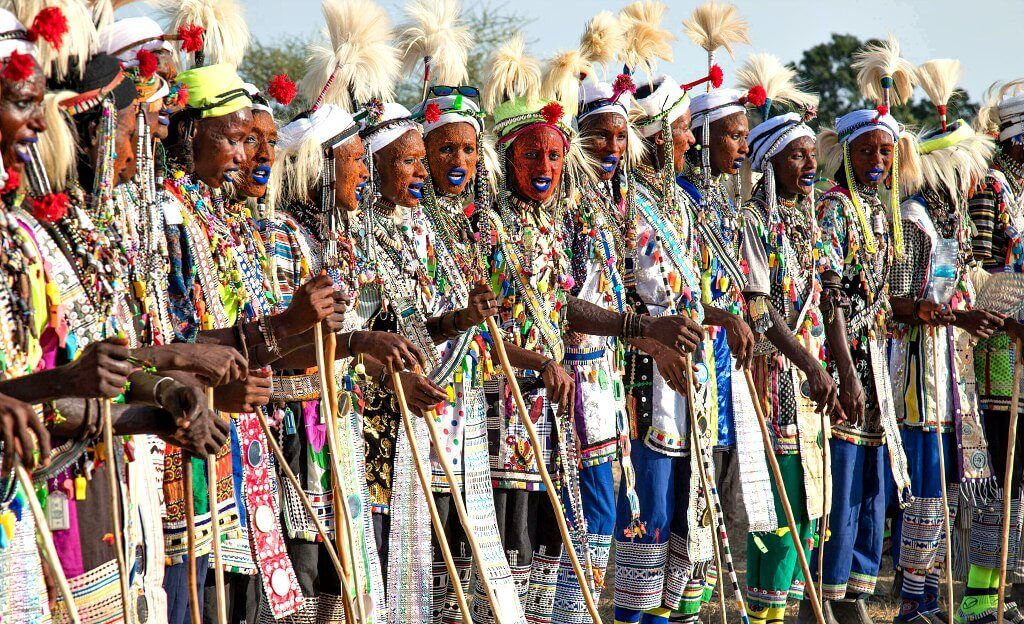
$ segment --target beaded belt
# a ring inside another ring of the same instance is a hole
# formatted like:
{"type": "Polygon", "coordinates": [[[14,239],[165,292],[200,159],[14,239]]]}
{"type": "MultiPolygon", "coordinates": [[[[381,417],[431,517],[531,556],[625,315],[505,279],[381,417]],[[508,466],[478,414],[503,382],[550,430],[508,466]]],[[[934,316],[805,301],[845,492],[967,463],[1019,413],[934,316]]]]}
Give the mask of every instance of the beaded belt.
{"type": "Polygon", "coordinates": [[[277,401],[297,401],[314,400],[320,398],[320,387],[318,374],[308,375],[282,376],[275,375],[272,379],[272,386],[271,399],[277,401]]]}
{"type": "Polygon", "coordinates": [[[601,348],[575,348],[567,347],[563,358],[563,362],[585,362],[599,359],[604,356],[605,349],[601,348]]]}
{"type": "Polygon", "coordinates": [[[852,338],[856,337],[857,333],[869,325],[878,313],[883,310],[886,303],[886,299],[879,297],[876,301],[855,315],[847,321],[846,329],[848,337],[852,338]]]}

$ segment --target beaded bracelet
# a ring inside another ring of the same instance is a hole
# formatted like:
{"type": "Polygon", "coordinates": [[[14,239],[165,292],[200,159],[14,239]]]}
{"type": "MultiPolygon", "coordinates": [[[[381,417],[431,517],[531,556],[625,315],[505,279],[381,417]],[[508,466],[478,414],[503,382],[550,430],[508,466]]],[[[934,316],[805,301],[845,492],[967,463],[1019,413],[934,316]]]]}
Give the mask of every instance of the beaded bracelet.
{"type": "Polygon", "coordinates": [[[273,326],[268,316],[263,316],[259,318],[259,327],[267,347],[270,352],[275,355],[279,355],[279,349],[276,337],[274,333],[273,326]]]}

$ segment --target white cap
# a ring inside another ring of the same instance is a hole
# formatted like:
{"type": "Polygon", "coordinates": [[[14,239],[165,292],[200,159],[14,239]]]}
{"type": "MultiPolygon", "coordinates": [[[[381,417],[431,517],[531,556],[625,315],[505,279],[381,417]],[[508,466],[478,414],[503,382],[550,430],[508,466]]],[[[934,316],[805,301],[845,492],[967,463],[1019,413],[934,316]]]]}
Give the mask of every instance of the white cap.
{"type": "Polygon", "coordinates": [[[160,50],[164,50],[173,54],[175,50],[171,44],[163,39],[165,33],[163,28],[155,21],[149,17],[141,16],[120,19],[103,27],[99,33],[99,52],[115,56],[125,65],[130,66],[135,63],[138,52],[143,49],[153,52],[160,50]]]}
{"type": "Polygon", "coordinates": [[[703,126],[706,119],[709,124],[738,112],[745,112],[745,107],[741,100],[743,93],[735,89],[717,89],[707,93],[703,93],[695,96],[690,104],[690,110],[692,117],[691,123],[695,127],[703,126]]]}
{"type": "Polygon", "coordinates": [[[653,83],[655,87],[651,93],[644,97],[637,97],[635,101],[643,112],[646,120],[640,120],[637,125],[642,136],[649,137],[661,131],[664,123],[670,125],[685,113],[689,98],[678,82],[669,76],[663,75],[656,78],[653,83]]]}
{"type": "Polygon", "coordinates": [[[352,138],[357,136],[357,127],[352,115],[335,105],[331,104],[324,104],[307,116],[292,121],[279,130],[277,147],[282,153],[298,150],[300,145],[309,140],[315,140],[318,144],[332,148],[352,138]]]}
{"type": "Polygon", "coordinates": [[[382,149],[396,140],[410,130],[420,130],[419,124],[412,120],[411,112],[402,105],[394,102],[388,102],[383,105],[383,114],[371,124],[368,117],[360,123],[360,133],[366,146],[366,151],[372,154],[382,149]]]}
{"type": "Polygon", "coordinates": [[[628,119],[628,111],[630,103],[630,92],[625,90],[616,94],[612,83],[586,81],[581,84],[580,94],[581,98],[581,105],[577,120],[581,121],[589,116],[602,113],[614,113],[628,119]]]}
{"type": "Polygon", "coordinates": [[[999,120],[999,140],[1003,141],[1024,133],[1024,94],[1005,95],[995,107],[999,120]]]}
{"type": "MultiPolygon", "coordinates": [[[[34,43],[28,40],[15,37],[9,37],[0,41],[0,59],[5,59],[11,56],[14,50],[21,54],[34,55],[36,49],[34,43]]],[[[13,33],[26,33],[27,38],[27,29],[18,19],[14,14],[4,9],[0,9],[0,34],[13,33]]]]}
{"type": "Polygon", "coordinates": [[[755,171],[763,173],[765,165],[777,154],[781,152],[791,142],[799,138],[806,137],[815,138],[815,132],[807,124],[803,123],[803,116],[796,113],[787,113],[772,118],[754,127],[750,132],[748,138],[748,144],[750,148],[750,160],[751,168],[755,171]]]}
{"type": "Polygon", "coordinates": [[[890,134],[894,142],[898,142],[900,131],[899,124],[891,114],[880,115],[876,109],[860,109],[847,114],[839,118],[836,122],[836,129],[840,142],[849,144],[858,137],[873,130],[882,130],[890,134]]]}
{"type": "Polygon", "coordinates": [[[478,134],[482,131],[482,122],[477,116],[480,110],[478,105],[470,98],[454,94],[450,95],[434,97],[424,101],[416,111],[417,115],[423,114],[431,104],[436,104],[440,111],[439,117],[433,122],[423,119],[423,131],[425,135],[438,128],[448,124],[461,122],[468,123],[473,126],[478,134]],[[461,108],[455,109],[455,101],[461,97],[461,108]]]}

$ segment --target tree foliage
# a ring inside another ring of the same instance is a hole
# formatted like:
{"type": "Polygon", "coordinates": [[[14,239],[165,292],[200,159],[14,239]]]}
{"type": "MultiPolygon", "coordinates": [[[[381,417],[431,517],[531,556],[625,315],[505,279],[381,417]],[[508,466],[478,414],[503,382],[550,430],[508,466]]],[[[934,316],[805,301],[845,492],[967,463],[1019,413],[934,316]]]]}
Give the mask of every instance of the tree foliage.
{"type": "MultiPolygon", "coordinates": [[[[265,90],[272,77],[279,74],[286,74],[296,83],[304,75],[306,67],[306,40],[298,36],[284,36],[269,44],[257,41],[252,42],[239,69],[239,73],[244,80],[255,85],[261,90],[265,90]]],[[[277,117],[282,120],[287,120],[299,112],[304,105],[297,96],[290,106],[284,107],[274,104],[282,112],[277,117]]]]}
{"type": "MultiPolygon", "coordinates": [[[[829,41],[807,49],[798,62],[793,65],[802,81],[809,89],[818,93],[820,97],[818,117],[821,123],[831,126],[837,117],[856,108],[872,108],[876,105],[862,97],[857,84],[856,71],[851,67],[854,53],[868,43],[877,43],[878,40],[863,41],[852,35],[834,33],[829,41]]],[[[893,109],[893,113],[900,122],[915,127],[936,127],[939,121],[935,108],[926,97],[921,96],[893,109]]],[[[950,100],[948,118],[952,120],[958,117],[969,118],[977,112],[978,105],[972,102],[965,91],[958,89],[950,100]]]]}

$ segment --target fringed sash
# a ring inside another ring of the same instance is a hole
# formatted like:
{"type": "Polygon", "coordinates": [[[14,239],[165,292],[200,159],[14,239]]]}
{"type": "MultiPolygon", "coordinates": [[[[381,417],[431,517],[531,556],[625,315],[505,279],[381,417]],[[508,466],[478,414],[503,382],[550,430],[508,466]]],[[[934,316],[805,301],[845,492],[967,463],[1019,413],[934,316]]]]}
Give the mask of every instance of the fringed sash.
{"type": "MultiPolygon", "coordinates": [[[[390,510],[391,520],[387,581],[388,614],[390,622],[428,622],[431,618],[432,576],[429,572],[432,568],[431,520],[424,492],[419,480],[411,452],[410,440],[401,426],[396,441],[390,510]]],[[[429,449],[430,443],[425,424],[418,418],[411,418],[411,425],[417,449],[429,449]]],[[[429,455],[421,452],[420,458],[423,472],[430,474],[429,455]]]]}
{"type": "Polygon", "coordinates": [[[773,501],[771,479],[765,454],[774,450],[765,448],[752,402],[754,398],[747,384],[745,375],[732,375],[732,399],[738,458],[744,506],[748,517],[751,532],[770,532],[778,529],[778,519],[773,501]]]}
{"type": "Polygon", "coordinates": [[[883,339],[875,338],[867,338],[874,382],[880,415],[880,422],[885,434],[892,472],[897,489],[898,498],[901,508],[906,508],[910,503],[912,497],[909,470],[895,414],[892,382],[886,357],[886,347],[883,339]]]}
{"type": "MultiPolygon", "coordinates": [[[[831,477],[825,479],[823,449],[828,442],[822,428],[822,416],[816,412],[816,405],[798,390],[794,394],[797,416],[798,438],[805,491],[807,499],[806,508],[809,520],[814,520],[821,517],[825,508],[825,501],[831,501],[831,477]]],[[[792,388],[800,389],[804,376],[793,366],[789,371],[780,372],[792,375],[792,388]]]]}

